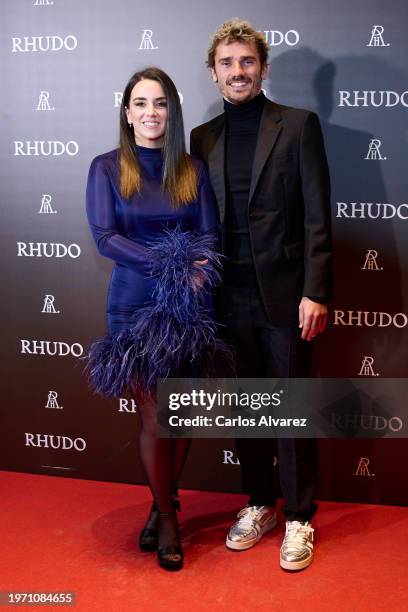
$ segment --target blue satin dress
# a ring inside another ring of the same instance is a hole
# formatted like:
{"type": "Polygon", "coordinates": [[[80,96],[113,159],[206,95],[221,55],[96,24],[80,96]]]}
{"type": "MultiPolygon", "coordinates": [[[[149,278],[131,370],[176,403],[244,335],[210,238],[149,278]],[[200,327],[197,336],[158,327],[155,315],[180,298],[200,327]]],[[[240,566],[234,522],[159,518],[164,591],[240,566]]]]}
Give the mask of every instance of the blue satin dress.
{"type": "Polygon", "coordinates": [[[166,229],[175,229],[178,225],[182,231],[189,231],[201,234],[218,231],[218,224],[215,199],[205,167],[199,160],[193,159],[198,177],[198,198],[189,204],[174,208],[167,194],[162,191],[163,162],[162,150],[136,146],[138,158],[141,169],[141,192],[128,200],[123,199],[120,193],[119,166],[119,149],[97,156],[92,162],[89,173],[86,197],[88,218],[91,231],[100,254],[112,259],[115,263],[112,273],[107,302],[107,315],[109,331],[111,335],[121,331],[130,325],[132,314],[151,300],[156,279],[149,275],[148,245],[160,239],[166,229]]]}

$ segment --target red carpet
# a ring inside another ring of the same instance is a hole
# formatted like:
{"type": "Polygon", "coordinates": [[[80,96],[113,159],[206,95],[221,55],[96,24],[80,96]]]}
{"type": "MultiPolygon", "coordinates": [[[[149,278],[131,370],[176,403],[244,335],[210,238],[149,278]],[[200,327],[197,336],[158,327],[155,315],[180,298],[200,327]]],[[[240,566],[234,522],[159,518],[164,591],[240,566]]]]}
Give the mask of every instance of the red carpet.
{"type": "MultiPolygon", "coordinates": [[[[314,523],[316,539],[315,558],[311,566],[300,573],[288,573],[280,570],[278,558],[284,523],[282,517],[278,528],[267,534],[254,549],[240,553],[229,552],[224,546],[226,528],[245,501],[243,496],[188,491],[182,492],[182,511],[180,515],[185,553],[185,569],[177,573],[168,573],[158,567],[154,553],[140,553],[137,547],[137,536],[149,508],[150,495],[146,487],[17,473],[2,472],[1,537],[1,562],[0,591],[75,591],[77,599],[76,607],[54,606],[42,607],[43,610],[114,611],[204,611],[230,610],[246,612],[251,609],[292,611],[408,611],[408,509],[396,507],[322,502],[314,523]]],[[[22,606],[18,609],[36,610],[37,606],[22,606]]]]}

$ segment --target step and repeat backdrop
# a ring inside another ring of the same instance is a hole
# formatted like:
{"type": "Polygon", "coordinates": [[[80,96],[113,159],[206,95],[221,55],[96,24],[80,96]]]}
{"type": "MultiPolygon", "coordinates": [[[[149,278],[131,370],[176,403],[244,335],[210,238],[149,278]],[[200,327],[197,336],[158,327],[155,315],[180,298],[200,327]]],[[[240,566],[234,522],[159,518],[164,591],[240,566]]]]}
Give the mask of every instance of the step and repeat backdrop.
{"type": "MultiPolygon", "coordinates": [[[[5,373],[1,401],[1,469],[134,483],[145,482],[138,454],[138,418],[136,404],[127,397],[112,401],[97,397],[88,390],[81,360],[89,343],[106,333],[105,310],[111,263],[98,255],[87,228],[84,197],[88,168],[94,156],[117,147],[121,93],[132,72],[155,64],[172,75],[181,96],[187,137],[191,128],[222,112],[222,103],[205,65],[209,36],[224,20],[237,16],[248,19],[264,33],[270,47],[270,73],[264,84],[266,95],[275,101],[316,111],[321,119],[331,170],[336,286],[327,333],[316,343],[315,375],[327,377],[406,377],[408,366],[408,272],[407,267],[408,187],[407,156],[408,147],[407,6],[404,0],[370,1],[299,0],[200,2],[158,0],[152,5],[132,0],[3,0],[0,10],[3,33],[0,44],[2,85],[1,191],[2,297],[2,365],[5,373]]],[[[402,426],[397,417],[376,413],[375,409],[360,425],[381,437],[321,440],[320,499],[407,504],[406,440],[381,438],[402,426]]],[[[201,489],[239,491],[239,466],[232,440],[195,440],[181,485],[201,489]]],[[[356,417],[351,409],[343,415],[345,424],[356,417]]]]}

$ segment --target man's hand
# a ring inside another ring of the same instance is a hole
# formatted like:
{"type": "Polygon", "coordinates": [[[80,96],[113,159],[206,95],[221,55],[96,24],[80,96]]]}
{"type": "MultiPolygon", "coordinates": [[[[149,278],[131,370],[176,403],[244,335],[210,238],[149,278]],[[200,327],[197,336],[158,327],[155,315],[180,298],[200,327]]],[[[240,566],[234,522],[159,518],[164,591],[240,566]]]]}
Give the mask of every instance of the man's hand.
{"type": "Polygon", "coordinates": [[[318,333],[322,333],[326,327],[327,321],[328,310],[326,305],[315,302],[306,297],[303,297],[299,306],[299,328],[302,328],[302,339],[309,341],[315,337],[318,333]]]}

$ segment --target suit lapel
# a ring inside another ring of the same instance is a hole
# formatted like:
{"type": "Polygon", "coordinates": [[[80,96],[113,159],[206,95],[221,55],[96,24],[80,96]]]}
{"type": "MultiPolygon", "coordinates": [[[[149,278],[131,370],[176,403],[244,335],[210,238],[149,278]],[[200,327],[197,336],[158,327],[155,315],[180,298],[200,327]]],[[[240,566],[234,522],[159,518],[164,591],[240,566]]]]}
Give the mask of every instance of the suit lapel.
{"type": "Polygon", "coordinates": [[[250,190],[248,203],[250,204],[257,186],[261,174],[266,162],[272,151],[278,137],[279,133],[282,128],[281,121],[281,115],[278,106],[269,100],[266,100],[262,114],[259,129],[252,170],[250,190]]]}
{"type": "Polygon", "coordinates": [[[225,122],[224,115],[220,115],[215,121],[211,129],[212,133],[212,137],[209,148],[208,161],[209,174],[211,182],[217,201],[219,209],[221,223],[223,223],[225,215],[225,175],[224,166],[225,144],[225,122]]]}

